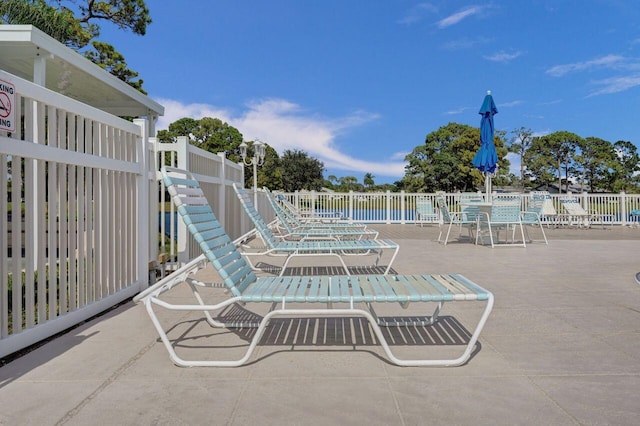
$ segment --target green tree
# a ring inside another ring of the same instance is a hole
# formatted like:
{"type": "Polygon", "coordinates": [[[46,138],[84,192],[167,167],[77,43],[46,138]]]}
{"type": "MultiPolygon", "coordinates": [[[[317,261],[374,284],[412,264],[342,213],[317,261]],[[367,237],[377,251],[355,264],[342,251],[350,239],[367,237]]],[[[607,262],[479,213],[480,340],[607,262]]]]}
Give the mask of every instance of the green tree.
{"type": "Polygon", "coordinates": [[[92,45],[94,49],[84,53],[84,56],[105,70],[136,89],[145,95],[147,93],[142,87],[143,79],[136,79],[140,73],[131,70],[127,66],[124,56],[120,53],[111,45],[105,42],[93,41],[92,45]]]}
{"type": "Polygon", "coordinates": [[[615,162],[616,166],[614,170],[611,186],[608,190],[617,192],[622,191],[633,193],[639,192],[638,184],[640,180],[640,175],[637,174],[640,172],[640,156],[638,153],[637,148],[632,142],[620,140],[614,143],[615,157],[615,162]]]}
{"type": "Polygon", "coordinates": [[[554,182],[556,177],[555,173],[554,158],[543,137],[534,137],[528,150],[529,155],[525,156],[525,180],[532,183],[532,187],[542,187],[546,190],[549,190],[549,185],[554,182]]]}
{"type": "MultiPolygon", "coordinates": [[[[263,165],[258,168],[257,178],[259,187],[266,187],[270,189],[281,189],[283,185],[282,175],[283,171],[282,166],[282,161],[276,151],[272,147],[266,144],[265,155],[265,160],[263,165]]],[[[249,174],[248,170],[245,167],[245,186],[247,186],[247,178],[249,174]]]]}
{"type": "Polygon", "coordinates": [[[338,179],[334,174],[327,176],[323,184],[323,186],[329,189],[334,190],[335,190],[338,184],[338,179]]]}
{"type": "Polygon", "coordinates": [[[369,190],[373,189],[375,185],[374,181],[375,177],[372,173],[365,173],[364,177],[363,178],[363,183],[365,187],[369,190]]]}
{"type": "Polygon", "coordinates": [[[610,177],[615,167],[615,153],[614,146],[609,142],[600,138],[594,137],[586,137],[579,146],[579,153],[574,156],[574,160],[579,174],[579,180],[581,184],[581,190],[584,191],[585,181],[589,186],[589,192],[594,192],[597,190],[605,188],[610,180],[610,177]]]}
{"type": "Polygon", "coordinates": [[[565,192],[568,192],[569,181],[572,176],[570,174],[572,164],[576,151],[583,143],[583,139],[575,133],[564,131],[558,131],[545,136],[543,138],[551,156],[554,160],[557,173],[559,192],[561,192],[564,171],[565,192]]]}
{"type": "Polygon", "coordinates": [[[379,191],[384,192],[388,191],[393,192],[397,192],[401,191],[401,187],[399,185],[400,183],[401,182],[397,181],[392,184],[388,183],[380,184],[376,186],[376,190],[379,191]]]}
{"type": "MultiPolygon", "coordinates": [[[[9,24],[31,24],[60,42],[78,51],[86,48],[89,43],[100,35],[100,26],[95,22],[106,21],[111,22],[120,28],[143,36],[146,32],[146,27],[152,22],[144,0],[110,0],[106,1],[92,0],[3,0],[0,4],[0,23],[9,24]]],[[[139,74],[127,69],[124,57],[108,44],[95,41],[93,45],[94,51],[89,50],[85,52],[86,56],[121,79],[144,93],[142,89],[142,80],[132,80],[139,74]]]]}
{"type": "Polygon", "coordinates": [[[69,8],[52,6],[43,0],[4,0],[0,4],[0,14],[1,22],[5,24],[28,24],[33,25],[60,42],[76,50],[85,47],[91,40],[99,34],[99,29],[96,25],[81,22],[69,8]]]}
{"type": "Polygon", "coordinates": [[[525,159],[527,152],[531,145],[533,138],[531,129],[522,127],[512,131],[512,137],[509,142],[507,147],[509,152],[513,153],[519,156],[520,160],[520,181],[523,188],[527,185],[526,184],[524,179],[525,159]]]}
{"type": "MultiPolygon", "coordinates": [[[[472,164],[472,160],[479,148],[480,142],[480,132],[478,128],[456,123],[451,123],[427,135],[424,145],[418,146],[404,158],[409,163],[405,168],[405,175],[401,182],[401,186],[408,191],[417,192],[434,192],[438,190],[443,190],[448,192],[459,191],[469,191],[484,187],[484,177],[472,164]]],[[[508,174],[509,162],[506,158],[505,137],[505,132],[495,132],[494,141],[499,160],[499,167],[497,172],[499,176],[508,174]]]]}
{"type": "Polygon", "coordinates": [[[344,192],[355,191],[359,192],[363,190],[364,186],[359,183],[357,177],[353,176],[347,176],[339,178],[340,184],[339,188],[340,192],[344,192]]]}
{"type": "Polygon", "coordinates": [[[169,124],[168,130],[161,130],[157,132],[157,136],[160,141],[164,143],[171,143],[175,142],[178,136],[186,136],[190,138],[194,130],[198,125],[198,120],[188,117],[184,117],[169,124]]]}
{"type": "MultiPolygon", "coordinates": [[[[213,153],[226,152],[226,157],[235,162],[241,161],[239,147],[243,140],[243,136],[236,128],[217,118],[205,117],[198,120],[188,117],[184,117],[172,123],[168,126],[168,130],[162,130],[158,131],[158,137],[160,141],[166,143],[175,142],[178,136],[188,136],[190,143],[200,148],[213,153]]],[[[247,155],[252,158],[253,154],[251,150],[247,155]]]]}
{"type": "Polygon", "coordinates": [[[195,145],[205,150],[212,152],[220,152],[225,151],[228,157],[238,162],[239,156],[239,146],[243,140],[243,136],[236,128],[217,118],[205,117],[198,121],[198,125],[193,131],[192,137],[195,139],[195,145]]]}
{"type": "Polygon", "coordinates": [[[282,181],[282,188],[284,191],[291,192],[304,189],[309,190],[320,190],[323,183],[324,164],[319,160],[308,156],[306,152],[298,150],[286,150],[281,157],[282,181]]]}
{"type": "MultiPolygon", "coordinates": [[[[205,117],[201,119],[195,119],[188,117],[183,117],[169,124],[168,129],[157,131],[157,137],[161,143],[175,143],[178,136],[186,136],[191,144],[207,151],[215,153],[225,152],[227,159],[242,164],[239,147],[243,140],[243,136],[236,128],[217,118],[205,117]]],[[[281,161],[276,151],[270,146],[265,143],[265,156],[264,163],[257,168],[257,182],[259,187],[265,186],[272,189],[282,188],[282,172],[281,161]]],[[[245,166],[244,174],[245,178],[245,187],[253,187],[253,165],[245,166]]],[[[254,142],[250,141],[247,148],[247,159],[254,158],[253,146],[254,142]]]]}

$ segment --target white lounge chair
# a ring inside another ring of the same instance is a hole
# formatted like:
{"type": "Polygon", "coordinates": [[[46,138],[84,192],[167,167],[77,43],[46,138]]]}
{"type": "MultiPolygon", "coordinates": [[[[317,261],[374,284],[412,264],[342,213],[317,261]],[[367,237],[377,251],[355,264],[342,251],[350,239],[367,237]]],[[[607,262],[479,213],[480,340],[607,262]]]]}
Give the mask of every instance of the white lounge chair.
{"type": "MultiPolygon", "coordinates": [[[[299,220],[303,222],[339,223],[354,223],[349,217],[344,216],[341,212],[336,210],[324,211],[303,211],[298,208],[288,200],[286,196],[278,192],[274,192],[273,195],[281,205],[299,220]]],[[[330,196],[330,199],[342,199],[341,195],[330,196]]]]}
{"type": "Polygon", "coordinates": [[[190,232],[203,250],[203,255],[136,296],[134,301],[143,303],[173,363],[179,366],[212,366],[223,367],[240,366],[248,361],[272,319],[278,316],[299,318],[336,316],[361,317],[367,320],[390,361],[400,366],[455,366],[463,364],[469,359],[493,306],[493,294],[459,274],[427,275],[298,276],[292,277],[257,277],[218,222],[197,183],[189,173],[181,170],[164,168],[162,172],[164,182],[190,232]],[[485,307],[460,356],[443,359],[420,358],[414,359],[401,359],[394,355],[381,328],[386,325],[415,327],[437,326],[439,314],[446,302],[477,302],[485,303],[485,307]],[[209,353],[203,359],[187,360],[177,354],[176,349],[184,343],[185,335],[181,334],[173,341],[164,329],[174,329],[174,324],[163,326],[168,317],[183,321],[185,312],[201,312],[209,325],[218,328],[256,328],[248,344],[246,353],[238,359],[228,360],[213,359],[209,353]],[[373,305],[396,303],[404,307],[412,303],[435,304],[433,315],[418,318],[413,316],[388,322],[376,315],[373,305]],[[249,319],[230,323],[215,315],[240,304],[249,306],[254,303],[270,306],[268,313],[261,317],[256,314],[248,315],[249,319]],[[223,282],[218,284],[200,282],[191,274],[204,266],[208,260],[215,269],[223,282]],[[183,283],[189,283],[195,298],[194,303],[179,303],[182,298],[163,297],[173,288],[183,283]],[[222,301],[207,303],[200,289],[221,287],[227,290],[222,301]],[[159,308],[180,312],[178,316],[165,316],[161,319],[155,311],[159,308]]]}
{"type": "Polygon", "coordinates": [[[330,222],[302,220],[279,203],[274,195],[266,188],[262,188],[265,194],[278,219],[279,226],[284,230],[285,235],[289,235],[301,237],[310,237],[309,232],[312,232],[311,236],[329,237],[333,239],[340,239],[345,237],[370,238],[374,239],[378,237],[378,232],[372,229],[367,229],[367,225],[353,222],[330,222]]]}
{"type": "Polygon", "coordinates": [[[579,227],[590,228],[593,223],[599,221],[604,229],[604,220],[602,214],[595,213],[591,213],[585,210],[578,199],[574,197],[561,197],[559,200],[565,212],[565,213],[559,216],[560,217],[565,218],[570,226],[575,226],[579,227]]]}
{"type": "Polygon", "coordinates": [[[249,257],[262,255],[287,257],[281,269],[280,275],[284,274],[291,260],[295,258],[313,256],[332,256],[338,259],[347,274],[349,274],[349,270],[343,259],[344,256],[376,254],[374,266],[377,266],[384,252],[391,252],[392,254],[384,273],[388,274],[400,248],[396,243],[388,239],[333,239],[327,240],[332,234],[322,230],[310,230],[304,231],[299,235],[306,236],[304,240],[292,241],[279,238],[271,230],[257,210],[253,207],[253,202],[244,189],[234,184],[234,189],[243,208],[254,224],[256,231],[267,248],[254,251],[245,250],[243,253],[250,263],[249,257]]]}

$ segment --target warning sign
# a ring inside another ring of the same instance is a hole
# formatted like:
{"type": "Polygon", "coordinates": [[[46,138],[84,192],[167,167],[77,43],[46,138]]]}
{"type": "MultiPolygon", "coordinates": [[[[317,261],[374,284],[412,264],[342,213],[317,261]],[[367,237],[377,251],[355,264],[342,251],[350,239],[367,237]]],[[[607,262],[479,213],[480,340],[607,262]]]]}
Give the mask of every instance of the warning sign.
{"type": "Polygon", "coordinates": [[[14,120],[15,112],[15,87],[10,83],[0,79],[0,130],[11,132],[15,132],[15,118],[14,120]]]}

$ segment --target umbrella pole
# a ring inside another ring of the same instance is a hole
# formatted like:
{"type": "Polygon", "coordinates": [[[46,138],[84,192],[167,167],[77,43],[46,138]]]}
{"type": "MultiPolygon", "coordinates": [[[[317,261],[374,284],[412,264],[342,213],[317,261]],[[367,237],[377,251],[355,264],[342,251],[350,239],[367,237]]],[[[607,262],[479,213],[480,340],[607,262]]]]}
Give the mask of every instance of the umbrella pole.
{"type": "Polygon", "coordinates": [[[491,202],[491,195],[492,191],[491,184],[491,177],[490,173],[485,172],[485,184],[486,196],[486,200],[487,202],[491,202]]]}

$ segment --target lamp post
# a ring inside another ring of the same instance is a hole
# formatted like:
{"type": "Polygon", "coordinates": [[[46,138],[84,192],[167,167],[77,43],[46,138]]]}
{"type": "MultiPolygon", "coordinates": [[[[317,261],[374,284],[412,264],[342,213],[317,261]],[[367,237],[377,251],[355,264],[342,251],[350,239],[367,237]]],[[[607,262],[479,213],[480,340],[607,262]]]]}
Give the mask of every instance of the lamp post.
{"type": "Polygon", "coordinates": [[[253,145],[253,157],[247,163],[247,149],[248,145],[243,141],[239,146],[240,150],[240,154],[243,164],[248,165],[246,166],[253,165],[253,181],[254,203],[255,208],[257,209],[257,166],[263,166],[265,159],[265,145],[261,142],[259,140],[255,140],[252,145],[253,145]]]}

